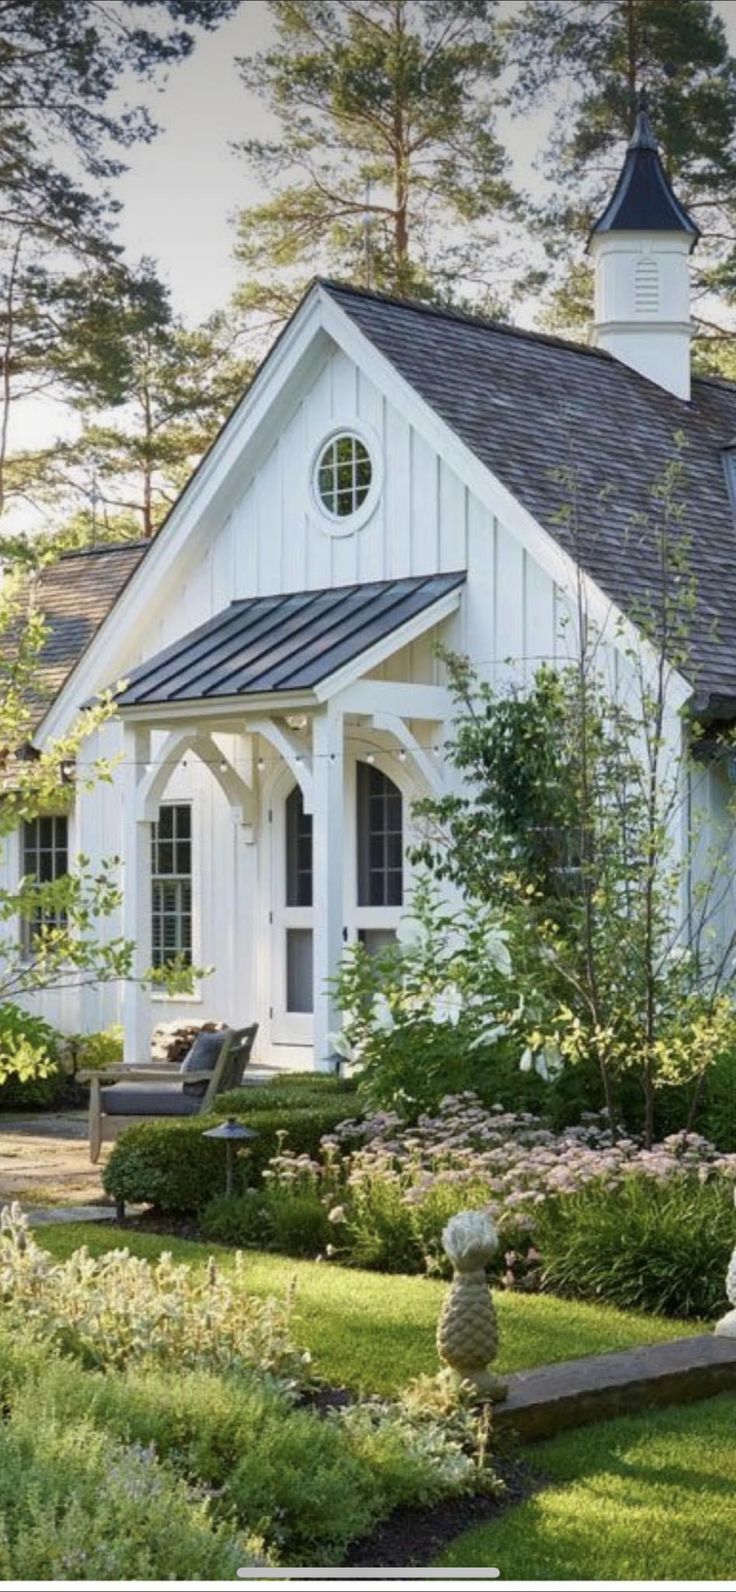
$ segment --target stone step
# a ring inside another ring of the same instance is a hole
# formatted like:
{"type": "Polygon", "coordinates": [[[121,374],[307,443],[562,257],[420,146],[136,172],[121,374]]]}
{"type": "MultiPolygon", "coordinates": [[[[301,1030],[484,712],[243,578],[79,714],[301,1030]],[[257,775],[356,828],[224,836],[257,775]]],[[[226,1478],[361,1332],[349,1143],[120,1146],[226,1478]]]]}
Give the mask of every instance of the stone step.
{"type": "Polygon", "coordinates": [[[508,1378],[508,1398],[493,1407],[495,1428],[513,1432],[527,1443],[554,1436],[562,1430],[660,1405],[675,1404],[706,1398],[721,1392],[736,1389],[736,1339],[717,1337],[709,1333],[670,1341],[637,1349],[571,1360],[512,1375],[508,1378]]]}

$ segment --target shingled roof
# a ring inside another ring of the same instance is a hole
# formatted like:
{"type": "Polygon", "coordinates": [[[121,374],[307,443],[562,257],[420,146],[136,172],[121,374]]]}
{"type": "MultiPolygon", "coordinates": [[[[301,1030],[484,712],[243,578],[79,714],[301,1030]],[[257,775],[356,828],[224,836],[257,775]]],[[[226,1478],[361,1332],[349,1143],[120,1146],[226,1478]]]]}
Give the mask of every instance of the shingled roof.
{"type": "Polygon", "coordinates": [[[24,595],[32,601],[46,620],[48,632],[38,663],[36,699],[39,719],[55,697],[150,545],[147,541],[103,546],[65,554],[41,570],[28,581],[24,595]]]}
{"type": "Polygon", "coordinates": [[[687,476],[682,534],[690,539],[690,562],[698,588],[688,679],[699,694],[736,698],[736,525],[724,468],[723,450],[736,437],[736,385],[717,379],[694,379],[690,403],[679,399],[602,351],[421,304],[395,300],[325,281],[321,286],[390,362],[552,536],[574,555],[570,533],[558,519],[570,496],[558,471],[574,469],[579,524],[578,553],[591,576],[612,601],[634,617],[656,588],[657,568],[651,540],[636,519],[651,505],[650,492],[674,457],[676,433],[684,435],[687,476]]]}

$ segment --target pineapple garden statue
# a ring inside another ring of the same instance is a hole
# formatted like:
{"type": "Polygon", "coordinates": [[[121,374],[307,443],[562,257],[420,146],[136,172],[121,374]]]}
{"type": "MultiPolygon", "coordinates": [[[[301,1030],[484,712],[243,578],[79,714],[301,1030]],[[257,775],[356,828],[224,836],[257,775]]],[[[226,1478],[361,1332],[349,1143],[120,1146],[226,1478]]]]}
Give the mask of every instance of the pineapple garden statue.
{"type": "Polygon", "coordinates": [[[442,1235],[443,1246],[454,1268],[454,1276],[438,1323],[437,1346],[440,1359],[452,1372],[458,1383],[469,1383],[480,1398],[499,1402],[506,1396],[507,1386],[501,1378],[488,1370],[488,1363],[496,1356],[498,1348],[498,1326],[485,1268],[498,1247],[498,1238],[488,1217],[483,1211],[467,1211],[458,1214],[447,1223],[442,1235]]]}

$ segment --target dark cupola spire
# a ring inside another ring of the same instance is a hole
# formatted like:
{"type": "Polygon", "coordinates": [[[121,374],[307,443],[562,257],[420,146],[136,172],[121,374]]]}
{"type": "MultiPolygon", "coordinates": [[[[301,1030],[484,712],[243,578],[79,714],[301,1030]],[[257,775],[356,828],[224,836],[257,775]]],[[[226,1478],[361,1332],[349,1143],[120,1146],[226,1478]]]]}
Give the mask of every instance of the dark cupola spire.
{"type": "Polygon", "coordinates": [[[639,102],[634,131],[628,146],[624,163],[612,196],[606,208],[591,230],[590,237],[613,231],[640,232],[684,232],[690,236],[692,249],[699,236],[699,229],[677,198],[665,172],[642,95],[639,102]]]}
{"type": "Polygon", "coordinates": [[[644,104],[640,101],[634,130],[612,198],[590,233],[589,248],[594,268],[595,294],[593,337],[596,344],[621,362],[685,401],[690,396],[690,347],[692,332],[690,305],[689,257],[699,235],[697,226],[677,198],[666,175],[644,104]]]}

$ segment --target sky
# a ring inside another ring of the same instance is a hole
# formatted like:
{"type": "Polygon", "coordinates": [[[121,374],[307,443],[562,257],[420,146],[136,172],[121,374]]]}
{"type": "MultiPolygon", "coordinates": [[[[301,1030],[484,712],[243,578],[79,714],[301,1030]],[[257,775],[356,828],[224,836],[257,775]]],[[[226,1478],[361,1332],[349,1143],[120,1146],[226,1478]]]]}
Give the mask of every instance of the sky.
{"type": "MultiPolygon", "coordinates": [[[[259,194],[244,158],[233,151],[232,144],[246,137],[269,135],[276,128],[257,96],[246,92],[239,79],[236,57],[261,49],[274,39],[266,0],[242,0],[235,14],[210,35],[201,32],[192,57],[171,72],[165,85],[143,94],[136,83],[136,99],[145,100],[163,130],[152,144],[135,149],[128,156],[128,170],[116,189],[124,207],[119,236],[132,260],[144,253],[153,254],[171,287],[175,307],[190,320],[197,320],[226,301],[238,275],[232,257],[234,234],[231,217],[238,208],[258,200],[259,194]]],[[[534,161],[546,140],[545,116],[527,116],[498,123],[512,155],[516,181],[533,190],[535,183],[534,161]]],[[[717,7],[725,21],[732,50],[736,51],[736,0],[719,0],[717,7]]]]}
{"type": "MultiPolygon", "coordinates": [[[[267,47],[275,37],[266,0],[241,0],[235,14],[212,33],[196,29],[197,42],[191,57],[148,86],[133,78],[121,87],[120,100],[146,105],[161,130],[152,143],[139,145],[126,152],[127,171],[115,184],[115,195],[123,205],[117,234],[131,264],[145,254],[152,256],[171,289],[173,306],[191,325],[227,302],[239,275],[233,256],[235,212],[262,197],[246,161],[232,146],[244,138],[278,136],[278,126],[256,94],[245,90],[239,77],[237,58],[267,47]]],[[[546,143],[552,112],[515,118],[500,113],[497,128],[511,155],[515,183],[533,193],[541,188],[535,165],[546,143]]],[[[72,414],[53,400],[43,398],[16,406],[12,424],[13,447],[43,446],[55,435],[72,435],[78,426],[72,414]]],[[[718,0],[732,49],[736,52],[736,0],[718,0]]],[[[523,324],[534,324],[535,305],[532,300],[517,307],[516,318],[523,324]]],[[[505,8],[524,0],[501,0],[505,8]]]]}

